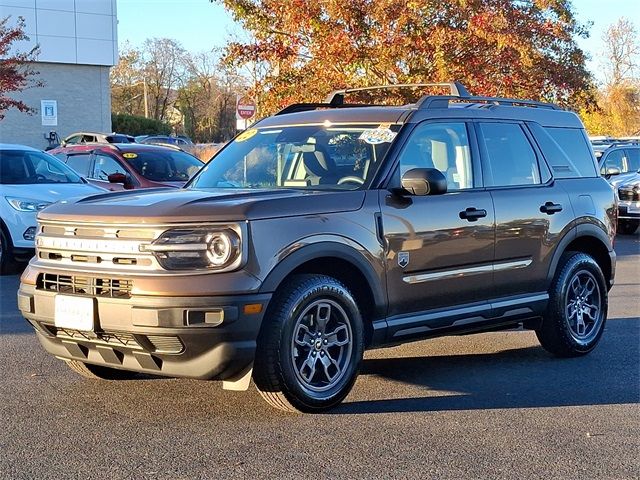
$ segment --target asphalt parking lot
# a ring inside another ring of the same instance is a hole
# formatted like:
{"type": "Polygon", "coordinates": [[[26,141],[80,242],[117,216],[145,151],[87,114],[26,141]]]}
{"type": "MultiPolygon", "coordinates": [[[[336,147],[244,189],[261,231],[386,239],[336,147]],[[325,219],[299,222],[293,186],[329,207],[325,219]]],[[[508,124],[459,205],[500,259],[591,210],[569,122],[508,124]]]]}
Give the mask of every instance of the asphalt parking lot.
{"type": "Polygon", "coordinates": [[[367,353],[361,376],[345,404],[325,415],[285,415],[269,408],[253,389],[244,393],[223,392],[219,383],[157,378],[118,382],[93,382],[75,375],[61,362],[45,354],[16,307],[17,276],[0,278],[0,479],[89,478],[123,479],[304,478],[563,478],[640,478],[640,236],[617,238],[618,274],[610,299],[609,320],[600,346],[586,358],[557,360],[541,350],[533,332],[514,331],[438,339],[367,353]]]}

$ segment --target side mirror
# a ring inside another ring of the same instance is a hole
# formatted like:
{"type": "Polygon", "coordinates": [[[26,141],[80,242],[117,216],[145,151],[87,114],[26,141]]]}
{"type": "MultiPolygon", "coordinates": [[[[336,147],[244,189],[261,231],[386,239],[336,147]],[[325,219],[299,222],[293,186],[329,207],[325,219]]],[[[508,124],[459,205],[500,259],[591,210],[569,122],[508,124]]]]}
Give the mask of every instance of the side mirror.
{"type": "Polygon", "coordinates": [[[617,167],[609,166],[611,167],[606,167],[605,174],[608,175],[617,175],[621,174],[621,170],[617,167]]]}
{"type": "Polygon", "coordinates": [[[108,180],[110,183],[114,183],[125,184],[127,181],[126,175],[123,173],[117,172],[112,174],[108,175],[108,180]]]}
{"type": "Polygon", "coordinates": [[[447,193],[447,182],[443,173],[436,169],[430,168],[416,168],[405,172],[401,180],[402,188],[405,192],[411,195],[421,196],[430,195],[439,195],[447,193]]]}

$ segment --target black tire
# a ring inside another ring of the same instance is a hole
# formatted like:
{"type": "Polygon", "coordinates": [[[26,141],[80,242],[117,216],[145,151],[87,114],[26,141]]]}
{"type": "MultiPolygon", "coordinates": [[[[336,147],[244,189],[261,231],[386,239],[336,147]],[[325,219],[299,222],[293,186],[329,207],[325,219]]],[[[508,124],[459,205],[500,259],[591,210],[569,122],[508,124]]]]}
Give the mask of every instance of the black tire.
{"type": "Polygon", "coordinates": [[[331,277],[323,275],[295,275],[277,291],[266,313],[259,336],[253,373],[254,382],[262,397],[273,407],[290,412],[320,412],[339,404],[349,393],[357,377],[364,350],[364,330],[359,308],[352,294],[342,283],[331,277]]]}
{"type": "Polygon", "coordinates": [[[617,231],[622,234],[631,235],[635,233],[638,228],[640,224],[640,220],[630,220],[624,219],[618,221],[618,226],[617,231]]]}
{"type": "Polygon", "coordinates": [[[4,228],[0,228],[0,274],[2,275],[15,273],[14,272],[16,265],[13,256],[13,249],[11,241],[8,235],[5,233],[4,228]]]}
{"type": "Polygon", "coordinates": [[[128,380],[137,377],[137,372],[116,369],[108,367],[90,364],[75,360],[64,360],[71,370],[86,378],[97,380],[128,380]]]}
{"type": "Polygon", "coordinates": [[[593,257],[585,253],[567,252],[561,257],[555,277],[549,291],[550,296],[549,304],[541,326],[535,333],[544,349],[559,357],[572,357],[584,355],[593,350],[601,338],[605,326],[608,306],[608,294],[605,279],[601,269],[593,257]],[[590,289],[593,293],[587,293],[590,289]]]}

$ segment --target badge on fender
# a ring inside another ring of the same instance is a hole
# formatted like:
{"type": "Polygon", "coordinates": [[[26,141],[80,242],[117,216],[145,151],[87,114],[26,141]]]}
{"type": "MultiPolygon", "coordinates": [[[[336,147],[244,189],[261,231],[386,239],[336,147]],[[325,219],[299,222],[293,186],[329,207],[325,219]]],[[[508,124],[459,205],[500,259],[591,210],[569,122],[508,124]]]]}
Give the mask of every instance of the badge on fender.
{"type": "Polygon", "coordinates": [[[405,252],[403,251],[398,253],[398,265],[402,268],[404,268],[408,266],[409,262],[409,252],[405,252]]]}

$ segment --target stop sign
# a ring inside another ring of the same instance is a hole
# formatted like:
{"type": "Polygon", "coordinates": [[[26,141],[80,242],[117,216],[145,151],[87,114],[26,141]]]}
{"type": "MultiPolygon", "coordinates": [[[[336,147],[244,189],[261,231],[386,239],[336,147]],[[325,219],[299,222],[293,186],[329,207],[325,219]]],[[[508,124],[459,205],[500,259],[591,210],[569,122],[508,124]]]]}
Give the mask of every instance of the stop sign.
{"type": "Polygon", "coordinates": [[[237,113],[240,118],[247,120],[251,118],[255,115],[256,105],[254,101],[249,98],[245,96],[240,98],[237,103],[237,113]]]}

